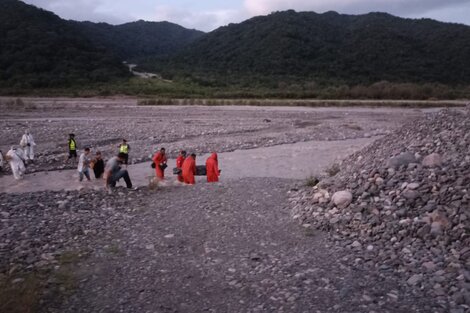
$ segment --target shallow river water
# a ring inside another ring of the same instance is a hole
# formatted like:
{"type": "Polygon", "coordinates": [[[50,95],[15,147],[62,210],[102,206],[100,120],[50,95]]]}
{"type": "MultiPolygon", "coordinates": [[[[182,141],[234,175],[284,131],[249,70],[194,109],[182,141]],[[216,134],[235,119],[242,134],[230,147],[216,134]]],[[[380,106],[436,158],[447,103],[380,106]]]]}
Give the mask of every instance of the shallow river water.
{"type": "MultiPolygon", "coordinates": [[[[222,171],[220,180],[251,177],[269,177],[299,179],[305,179],[311,175],[317,175],[327,167],[335,162],[360,149],[375,140],[377,138],[362,138],[336,141],[311,141],[245,150],[240,150],[218,154],[219,162],[219,167],[222,171]]],[[[73,190],[83,188],[103,188],[103,180],[96,180],[79,182],[77,170],[64,170],[62,171],[39,172],[27,175],[23,180],[15,181],[12,176],[4,176],[0,178],[0,191],[10,193],[20,193],[50,190],[73,190]]],[[[150,162],[129,165],[128,169],[134,186],[146,186],[154,175],[154,171],[150,166],[150,162]]],[[[175,160],[171,158],[168,162],[169,166],[165,173],[167,177],[163,185],[169,185],[176,184],[176,179],[171,170],[175,164],[175,160]]],[[[204,164],[208,154],[197,157],[196,163],[200,165],[204,164]]],[[[204,183],[206,177],[197,177],[197,183],[204,183]]],[[[122,180],[121,185],[125,184],[122,180]]]]}

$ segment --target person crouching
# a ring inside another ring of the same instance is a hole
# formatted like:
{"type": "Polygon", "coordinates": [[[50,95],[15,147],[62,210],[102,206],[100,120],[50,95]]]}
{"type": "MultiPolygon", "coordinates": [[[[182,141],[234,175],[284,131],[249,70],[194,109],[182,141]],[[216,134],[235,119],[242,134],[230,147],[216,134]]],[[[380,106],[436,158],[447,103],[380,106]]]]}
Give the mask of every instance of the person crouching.
{"type": "Polygon", "coordinates": [[[128,189],[132,189],[132,183],[129,175],[127,170],[121,169],[121,165],[125,162],[125,154],[120,152],[118,155],[110,159],[106,164],[104,173],[103,177],[105,181],[105,185],[106,189],[110,190],[116,186],[117,181],[122,178],[123,178],[125,182],[128,189]]]}
{"type": "Polygon", "coordinates": [[[26,171],[26,168],[24,163],[24,159],[23,152],[21,149],[17,149],[16,147],[11,147],[11,149],[7,152],[6,157],[6,159],[9,163],[12,172],[15,179],[18,180],[22,179],[26,171]]]}

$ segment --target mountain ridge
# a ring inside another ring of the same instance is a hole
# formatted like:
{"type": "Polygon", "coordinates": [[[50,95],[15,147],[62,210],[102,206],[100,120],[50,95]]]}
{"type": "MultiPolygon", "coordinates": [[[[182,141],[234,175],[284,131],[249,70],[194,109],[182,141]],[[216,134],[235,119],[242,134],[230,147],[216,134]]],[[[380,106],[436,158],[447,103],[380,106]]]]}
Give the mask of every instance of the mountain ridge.
{"type": "Polygon", "coordinates": [[[279,88],[280,84],[289,86],[294,84],[332,86],[370,85],[378,82],[459,85],[470,84],[470,27],[462,24],[444,23],[429,19],[405,19],[386,13],[376,12],[360,15],[347,15],[331,11],[320,14],[314,12],[278,11],[265,16],[256,16],[240,23],[226,25],[208,33],[188,29],[170,22],[149,22],[141,20],[117,25],[102,23],[66,21],[51,12],[28,5],[18,0],[1,0],[0,5],[0,87],[41,88],[103,82],[131,77],[128,69],[122,64],[124,60],[139,64],[143,70],[161,74],[166,78],[210,86],[260,86],[264,88],[279,88]]]}
{"type": "Polygon", "coordinates": [[[78,33],[70,24],[51,12],[43,10],[16,0],[1,0],[0,5],[0,86],[13,86],[19,88],[46,88],[56,86],[66,86],[94,82],[103,82],[118,77],[128,77],[129,73],[120,60],[116,58],[106,50],[93,46],[89,40],[78,33]]]}
{"type": "Polygon", "coordinates": [[[322,14],[311,12],[297,12],[289,10],[262,16],[257,16],[240,23],[221,27],[206,35],[184,48],[182,53],[164,62],[169,65],[159,64],[165,71],[176,72],[188,69],[193,72],[202,72],[223,75],[236,73],[240,75],[295,76],[300,78],[323,79],[350,83],[354,82],[369,83],[383,80],[405,82],[470,83],[470,77],[470,25],[444,23],[428,19],[405,19],[385,13],[370,13],[362,15],[345,15],[330,11],[322,14]]]}
{"type": "Polygon", "coordinates": [[[108,23],[81,22],[71,21],[84,35],[96,45],[105,47],[113,52],[123,60],[133,60],[150,56],[154,57],[170,55],[174,53],[204,34],[204,32],[192,29],[188,29],[176,24],[167,21],[155,22],[140,20],[117,25],[106,24],[108,23]]]}

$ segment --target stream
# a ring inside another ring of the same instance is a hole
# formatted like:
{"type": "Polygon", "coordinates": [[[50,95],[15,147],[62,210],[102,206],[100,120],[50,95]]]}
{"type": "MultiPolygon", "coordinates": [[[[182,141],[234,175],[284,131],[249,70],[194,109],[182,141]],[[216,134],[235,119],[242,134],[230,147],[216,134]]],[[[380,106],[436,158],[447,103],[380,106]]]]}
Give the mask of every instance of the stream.
{"type": "MultiPolygon", "coordinates": [[[[245,150],[239,150],[218,154],[219,167],[222,171],[220,180],[235,179],[254,177],[268,177],[298,179],[305,179],[312,175],[318,175],[326,168],[374,141],[376,138],[364,138],[333,141],[311,141],[245,150]]],[[[0,177],[0,191],[10,193],[24,193],[49,190],[55,191],[66,190],[76,190],[84,188],[102,189],[104,185],[103,180],[95,180],[91,171],[92,181],[78,182],[78,174],[76,170],[64,170],[60,171],[40,172],[26,174],[23,180],[16,181],[12,175],[0,177]]],[[[150,162],[128,165],[129,173],[134,186],[147,186],[155,172],[150,166],[150,162]]],[[[179,184],[172,173],[172,169],[175,165],[175,159],[169,159],[165,180],[161,185],[172,185],[179,184]]],[[[209,154],[196,157],[196,165],[203,165],[209,154]]],[[[205,176],[196,178],[197,183],[205,183],[205,176]]],[[[117,185],[125,186],[123,180],[117,185]]]]}

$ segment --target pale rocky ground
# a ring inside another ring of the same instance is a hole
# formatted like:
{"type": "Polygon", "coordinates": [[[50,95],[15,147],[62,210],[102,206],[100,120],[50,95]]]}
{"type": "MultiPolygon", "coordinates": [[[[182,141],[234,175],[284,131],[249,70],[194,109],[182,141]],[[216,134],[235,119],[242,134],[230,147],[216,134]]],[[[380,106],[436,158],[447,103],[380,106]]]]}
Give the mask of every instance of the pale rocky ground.
{"type": "MultiPolygon", "coordinates": [[[[243,175],[235,169],[217,184],[207,184],[200,180],[195,186],[183,186],[170,183],[153,190],[143,187],[131,192],[121,187],[111,196],[101,189],[0,193],[0,281],[19,288],[29,281],[24,275],[38,275],[40,282],[38,312],[396,312],[450,312],[447,303],[438,298],[430,298],[425,288],[408,282],[403,276],[379,267],[362,265],[368,263],[349,246],[309,221],[298,224],[292,217],[293,198],[303,197],[305,180],[275,175],[278,163],[274,162],[257,175],[256,168],[243,175]]],[[[21,128],[30,127],[39,145],[39,159],[35,170],[62,168],[61,148],[68,132],[75,132],[80,143],[90,144],[110,154],[123,135],[130,140],[134,160],[145,160],[155,147],[166,146],[172,156],[182,147],[199,153],[238,150],[228,156],[250,158],[250,154],[240,154],[243,149],[254,148],[251,155],[273,155],[286,150],[262,150],[281,144],[316,140],[315,145],[344,142],[343,150],[352,145],[348,138],[358,141],[351,152],[373,140],[372,136],[386,135],[407,122],[425,115],[422,110],[386,109],[310,109],[304,108],[136,107],[131,100],[92,100],[56,100],[57,109],[45,108],[28,111],[8,110],[0,118],[2,148],[16,142],[21,128]],[[94,121],[88,118],[96,109],[94,121]]],[[[297,154],[310,155],[317,164],[310,169],[316,174],[339,158],[341,147],[324,145],[319,154],[306,147],[297,154]]],[[[465,312],[465,307],[452,306],[452,312],[465,312]]],[[[49,100],[41,100],[36,106],[50,106],[49,100]]],[[[222,166],[230,167],[229,157],[222,166]]],[[[293,171],[291,166],[279,172],[293,171]]]]}
{"type": "MultiPolygon", "coordinates": [[[[137,106],[135,100],[84,99],[80,100],[58,99],[23,99],[24,105],[16,110],[6,106],[2,107],[2,113],[0,117],[0,149],[5,152],[13,145],[18,145],[24,130],[29,128],[38,144],[37,149],[38,162],[29,168],[29,172],[69,168],[74,168],[74,164],[63,164],[66,155],[68,134],[74,133],[80,149],[88,146],[95,150],[101,150],[107,158],[117,153],[119,144],[123,138],[127,139],[131,147],[130,162],[137,163],[148,160],[159,147],[165,146],[170,157],[175,158],[181,148],[200,154],[214,151],[223,152],[315,140],[325,141],[361,138],[387,134],[403,122],[423,114],[423,110],[404,109],[330,108],[311,108],[219,107],[147,107],[137,106]]],[[[0,102],[7,103],[7,99],[0,98],[0,102]]]]}

